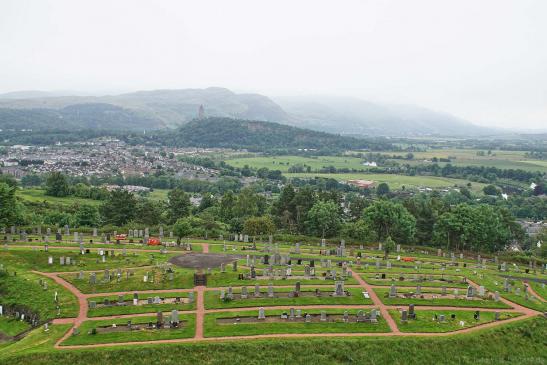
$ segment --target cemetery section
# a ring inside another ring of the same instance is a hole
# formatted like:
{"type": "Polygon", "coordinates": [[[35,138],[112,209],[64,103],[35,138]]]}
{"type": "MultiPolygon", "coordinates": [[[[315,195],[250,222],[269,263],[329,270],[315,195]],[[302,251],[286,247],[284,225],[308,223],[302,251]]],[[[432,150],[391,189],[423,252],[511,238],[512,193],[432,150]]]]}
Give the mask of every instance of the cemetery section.
{"type": "Polygon", "coordinates": [[[314,337],[333,336],[405,336],[440,335],[473,331],[540,315],[547,310],[545,299],[547,277],[544,266],[510,264],[493,256],[473,256],[468,253],[397,246],[392,252],[386,252],[382,246],[347,245],[343,242],[278,242],[271,236],[266,240],[256,240],[244,235],[235,235],[208,240],[175,242],[167,232],[154,232],[163,238],[159,244],[150,245],[150,228],[130,230],[127,234],[94,232],[76,233],[66,227],[55,233],[35,230],[29,235],[17,229],[4,235],[0,252],[0,275],[4,277],[6,295],[0,299],[0,341],[22,341],[38,336],[58,350],[104,346],[262,338],[290,336],[314,337]]]}

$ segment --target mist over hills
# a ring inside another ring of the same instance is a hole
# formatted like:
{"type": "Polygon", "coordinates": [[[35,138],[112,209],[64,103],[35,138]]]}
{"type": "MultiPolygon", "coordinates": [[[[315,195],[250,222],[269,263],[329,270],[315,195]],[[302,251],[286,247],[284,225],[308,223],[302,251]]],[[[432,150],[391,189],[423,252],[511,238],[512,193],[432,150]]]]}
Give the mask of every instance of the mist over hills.
{"type": "Polygon", "coordinates": [[[175,128],[183,125],[197,117],[199,105],[205,106],[205,116],[274,122],[331,133],[362,136],[486,135],[496,133],[493,129],[476,126],[469,122],[448,114],[414,106],[378,104],[355,98],[315,96],[303,97],[279,97],[272,99],[264,95],[248,93],[237,94],[225,88],[214,87],[203,89],[153,90],[103,96],[59,95],[63,92],[50,93],[39,91],[29,91],[0,94],[0,129],[25,129],[42,130],[54,128],[83,129],[110,129],[133,130],[175,128]]]}

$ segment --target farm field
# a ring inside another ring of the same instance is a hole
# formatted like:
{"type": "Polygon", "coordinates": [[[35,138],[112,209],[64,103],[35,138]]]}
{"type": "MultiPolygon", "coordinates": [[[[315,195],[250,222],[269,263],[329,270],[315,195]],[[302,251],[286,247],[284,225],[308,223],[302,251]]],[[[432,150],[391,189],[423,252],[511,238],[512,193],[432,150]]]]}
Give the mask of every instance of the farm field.
{"type": "Polygon", "coordinates": [[[367,167],[362,164],[364,160],[356,157],[334,156],[320,156],[314,157],[292,156],[278,156],[264,157],[259,156],[255,157],[249,157],[229,159],[225,160],[225,162],[235,167],[241,168],[247,165],[250,167],[258,169],[261,168],[267,168],[271,170],[279,170],[283,172],[288,172],[288,169],[297,165],[309,166],[313,172],[313,170],[318,170],[325,167],[333,166],[339,168],[358,169],[356,170],[366,169],[367,167]]]}
{"type": "MultiPolygon", "coordinates": [[[[286,173],[285,175],[290,178],[311,178],[316,177],[331,178],[340,181],[344,181],[356,179],[371,180],[377,183],[385,182],[393,189],[398,190],[403,188],[408,189],[427,188],[442,188],[446,189],[466,186],[470,182],[466,180],[431,176],[412,176],[389,174],[367,174],[363,173],[335,174],[326,174],[286,173]]],[[[471,190],[476,191],[481,191],[485,184],[473,182],[471,184],[471,190]]]]}
{"type": "MultiPolygon", "coordinates": [[[[413,152],[414,159],[407,162],[411,164],[416,164],[429,163],[423,160],[431,161],[433,157],[442,158],[449,158],[452,165],[461,166],[478,166],[495,167],[501,169],[520,169],[528,171],[536,171],[547,172],[547,161],[538,160],[525,157],[525,151],[505,151],[493,150],[491,155],[487,155],[487,151],[472,149],[431,149],[425,152],[413,152]],[[485,156],[476,154],[484,151],[485,156]]],[[[393,151],[386,151],[385,154],[401,154],[401,152],[393,151]]],[[[437,162],[442,166],[446,164],[445,162],[437,162]]]]}

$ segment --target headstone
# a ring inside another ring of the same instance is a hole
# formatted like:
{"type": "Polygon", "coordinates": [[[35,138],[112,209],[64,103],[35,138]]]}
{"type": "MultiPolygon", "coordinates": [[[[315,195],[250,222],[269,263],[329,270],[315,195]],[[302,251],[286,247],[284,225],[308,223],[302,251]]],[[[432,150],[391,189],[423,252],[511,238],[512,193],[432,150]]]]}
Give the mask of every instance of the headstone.
{"type": "Polygon", "coordinates": [[[390,288],[389,294],[389,298],[395,298],[397,296],[397,292],[396,288],[394,284],[392,284],[390,288]]]}
{"type": "Polygon", "coordinates": [[[474,288],[472,286],[468,286],[467,291],[466,297],[469,299],[472,299],[474,296],[474,288]]]}
{"type": "Polygon", "coordinates": [[[327,316],[326,311],[321,311],[320,314],[320,321],[325,322],[323,321],[327,321],[327,316]]]}
{"type": "Polygon", "coordinates": [[[260,320],[264,320],[266,318],[265,315],[265,311],[263,307],[260,307],[258,313],[258,319],[260,320]]]}
{"type": "Polygon", "coordinates": [[[333,295],[333,296],[337,296],[342,297],[340,296],[345,296],[344,289],[344,281],[336,281],[335,284],[335,291],[333,295]]]}

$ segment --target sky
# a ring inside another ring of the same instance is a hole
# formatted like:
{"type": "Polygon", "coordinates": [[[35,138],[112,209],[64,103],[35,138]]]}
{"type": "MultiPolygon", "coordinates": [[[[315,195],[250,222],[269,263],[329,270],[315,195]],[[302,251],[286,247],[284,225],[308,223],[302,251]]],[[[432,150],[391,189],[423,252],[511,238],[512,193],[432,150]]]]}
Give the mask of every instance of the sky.
{"type": "Polygon", "coordinates": [[[268,96],[317,95],[349,96],[377,102],[411,104],[450,113],[478,124],[515,129],[547,129],[547,0],[378,0],[374,1],[270,0],[130,1],[76,0],[0,0],[0,93],[22,90],[70,90],[103,94],[149,89],[200,88],[214,86],[225,87],[238,92],[258,92],[268,96]]]}

